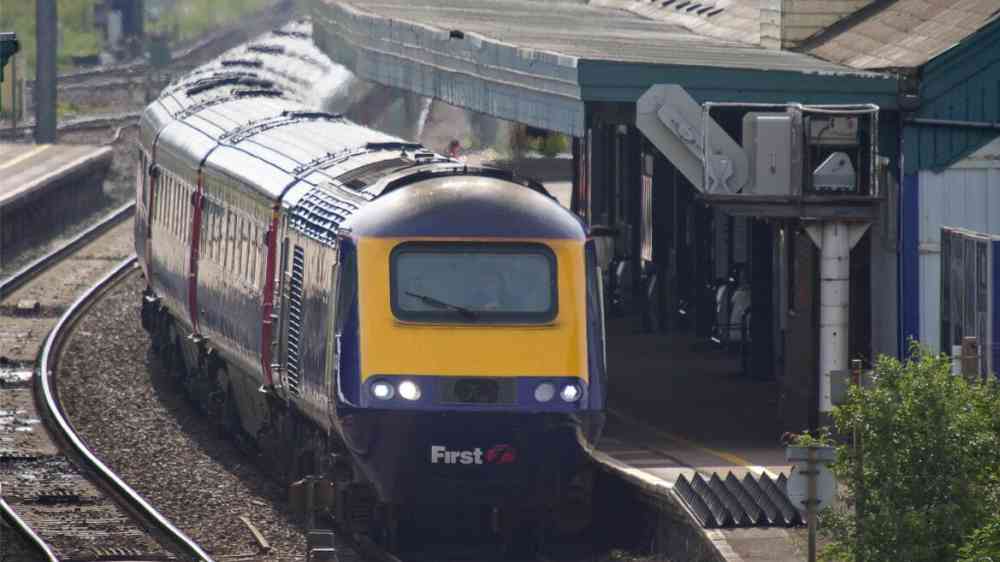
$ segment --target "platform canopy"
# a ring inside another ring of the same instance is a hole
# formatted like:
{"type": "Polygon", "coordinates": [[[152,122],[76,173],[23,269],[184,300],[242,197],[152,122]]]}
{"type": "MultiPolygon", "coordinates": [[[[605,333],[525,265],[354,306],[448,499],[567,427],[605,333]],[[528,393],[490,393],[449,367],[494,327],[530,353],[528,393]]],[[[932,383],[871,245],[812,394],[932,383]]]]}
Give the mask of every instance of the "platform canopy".
{"type": "Polygon", "coordinates": [[[395,87],[501,118],[580,137],[585,131],[585,104],[596,102],[634,103],[653,83],[680,83],[698,101],[731,101],[829,103],[876,103],[891,110],[896,104],[897,82],[894,76],[849,68],[804,54],[774,50],[698,35],[676,25],[643,18],[632,13],[579,3],[536,0],[418,0],[312,0],[316,43],[334,60],[348,67],[363,79],[395,87]]]}

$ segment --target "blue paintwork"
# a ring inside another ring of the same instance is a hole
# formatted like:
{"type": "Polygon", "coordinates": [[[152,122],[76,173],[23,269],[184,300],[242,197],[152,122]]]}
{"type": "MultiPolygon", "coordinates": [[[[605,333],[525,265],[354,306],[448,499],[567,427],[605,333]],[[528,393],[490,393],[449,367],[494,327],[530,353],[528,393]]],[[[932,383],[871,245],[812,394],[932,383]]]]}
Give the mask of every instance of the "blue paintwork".
{"type": "Polygon", "coordinates": [[[910,338],[918,340],[920,315],[919,302],[919,176],[915,174],[905,174],[902,183],[900,218],[900,235],[901,249],[899,266],[900,276],[900,321],[899,354],[901,358],[906,354],[910,338]]]}
{"type": "MultiPolygon", "coordinates": [[[[338,357],[339,365],[338,388],[335,394],[334,409],[339,410],[345,408],[356,407],[360,402],[360,353],[359,322],[357,290],[351,302],[349,314],[340,337],[339,353],[338,357]]],[[[357,254],[356,245],[348,238],[342,238],[339,247],[341,264],[357,254]]]]}
{"type": "Polygon", "coordinates": [[[573,414],[543,414],[464,412],[430,412],[357,410],[343,415],[341,422],[346,443],[368,479],[373,482],[381,501],[402,504],[473,504],[511,506],[537,506],[553,502],[558,498],[559,482],[566,483],[584,464],[585,452],[591,448],[603,425],[604,414],[600,412],[584,412],[573,414]],[[454,451],[473,451],[480,448],[482,464],[448,464],[431,462],[431,449],[435,445],[454,451]],[[514,449],[514,461],[500,464],[487,461],[487,451],[503,444],[514,449]]]}
{"type": "Polygon", "coordinates": [[[994,375],[1000,380],[1000,240],[991,240],[992,252],[992,279],[990,285],[992,289],[992,293],[990,297],[992,305],[992,317],[990,320],[992,324],[992,340],[991,345],[992,355],[992,359],[991,363],[994,375]]]}
{"type": "Polygon", "coordinates": [[[360,407],[384,410],[409,410],[432,411],[478,412],[502,411],[538,413],[545,412],[572,412],[604,409],[603,393],[599,383],[588,389],[579,379],[574,377],[541,377],[525,376],[516,378],[516,402],[512,404],[443,403],[440,393],[441,384],[444,380],[458,377],[431,376],[381,375],[367,379],[360,397],[360,407]],[[405,400],[397,394],[389,400],[378,400],[371,395],[370,386],[378,380],[390,382],[394,387],[404,380],[410,380],[417,384],[421,391],[421,396],[415,401],[405,400]],[[557,386],[557,392],[565,384],[573,382],[585,390],[583,399],[572,403],[566,403],[557,395],[548,403],[540,403],[534,399],[534,389],[543,382],[549,382],[557,386]]]}

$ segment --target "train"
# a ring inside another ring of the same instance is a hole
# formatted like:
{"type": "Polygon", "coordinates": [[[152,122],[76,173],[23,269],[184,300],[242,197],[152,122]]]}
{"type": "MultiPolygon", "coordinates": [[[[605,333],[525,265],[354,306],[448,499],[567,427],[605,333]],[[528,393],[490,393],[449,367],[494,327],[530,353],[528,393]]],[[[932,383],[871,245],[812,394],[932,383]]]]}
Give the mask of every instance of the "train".
{"type": "Polygon", "coordinates": [[[511,511],[549,512],[587,479],[588,457],[604,425],[607,385],[602,285],[594,243],[586,225],[535,182],[502,169],[472,166],[305,104],[283,47],[260,42],[201,67],[168,87],[141,114],[136,181],[135,247],[146,285],[141,298],[141,317],[157,355],[219,425],[255,449],[284,483],[310,478],[328,483],[335,515],[373,528],[389,526],[400,505],[476,505],[511,511]]]}

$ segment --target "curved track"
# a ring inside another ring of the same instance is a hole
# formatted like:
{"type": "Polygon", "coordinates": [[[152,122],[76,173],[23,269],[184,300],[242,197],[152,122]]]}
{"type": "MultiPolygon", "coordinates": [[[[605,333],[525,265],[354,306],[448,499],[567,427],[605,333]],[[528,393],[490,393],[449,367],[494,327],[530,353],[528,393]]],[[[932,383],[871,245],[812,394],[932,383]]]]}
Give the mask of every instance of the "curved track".
{"type": "Polygon", "coordinates": [[[61,412],[54,377],[59,347],[75,321],[93,299],[130,269],[131,261],[120,261],[127,254],[131,224],[122,221],[130,215],[133,207],[127,204],[55,251],[34,262],[0,284],[0,316],[5,316],[0,334],[0,513],[8,525],[0,533],[15,531],[22,537],[23,548],[13,554],[13,560],[66,559],[89,561],[120,559],[140,560],[211,559],[174,528],[89,453],[61,412]],[[55,328],[45,341],[37,373],[32,360],[42,342],[37,337],[55,323],[55,328]],[[67,307],[82,287],[92,284],[99,277],[99,281],[67,307]],[[41,419],[50,421],[47,432],[42,428],[41,419]],[[110,262],[120,264],[107,274],[110,262]]]}
{"type": "Polygon", "coordinates": [[[72,456],[120,502],[125,503],[128,510],[141,519],[144,525],[174,544],[174,548],[190,559],[211,562],[211,558],[201,547],[179,530],[97,458],[80,438],[64,415],[58,397],[56,376],[60,349],[74,323],[103,292],[125,276],[132,268],[136,260],[134,255],[125,260],[79,298],[63,315],[48,337],[41,356],[36,386],[38,390],[38,401],[43,405],[44,415],[50,420],[49,428],[68,444],[72,456]]]}

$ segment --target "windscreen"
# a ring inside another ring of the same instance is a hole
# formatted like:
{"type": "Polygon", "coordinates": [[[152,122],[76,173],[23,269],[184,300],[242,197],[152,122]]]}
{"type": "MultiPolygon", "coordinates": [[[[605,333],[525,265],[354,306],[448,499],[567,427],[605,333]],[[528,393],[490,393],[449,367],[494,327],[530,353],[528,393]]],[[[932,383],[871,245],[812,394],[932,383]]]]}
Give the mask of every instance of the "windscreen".
{"type": "Polygon", "coordinates": [[[407,243],[395,248],[391,257],[392,309],[400,320],[480,323],[485,322],[542,323],[554,320],[557,310],[556,261],[551,249],[539,244],[508,244],[407,243]]]}

